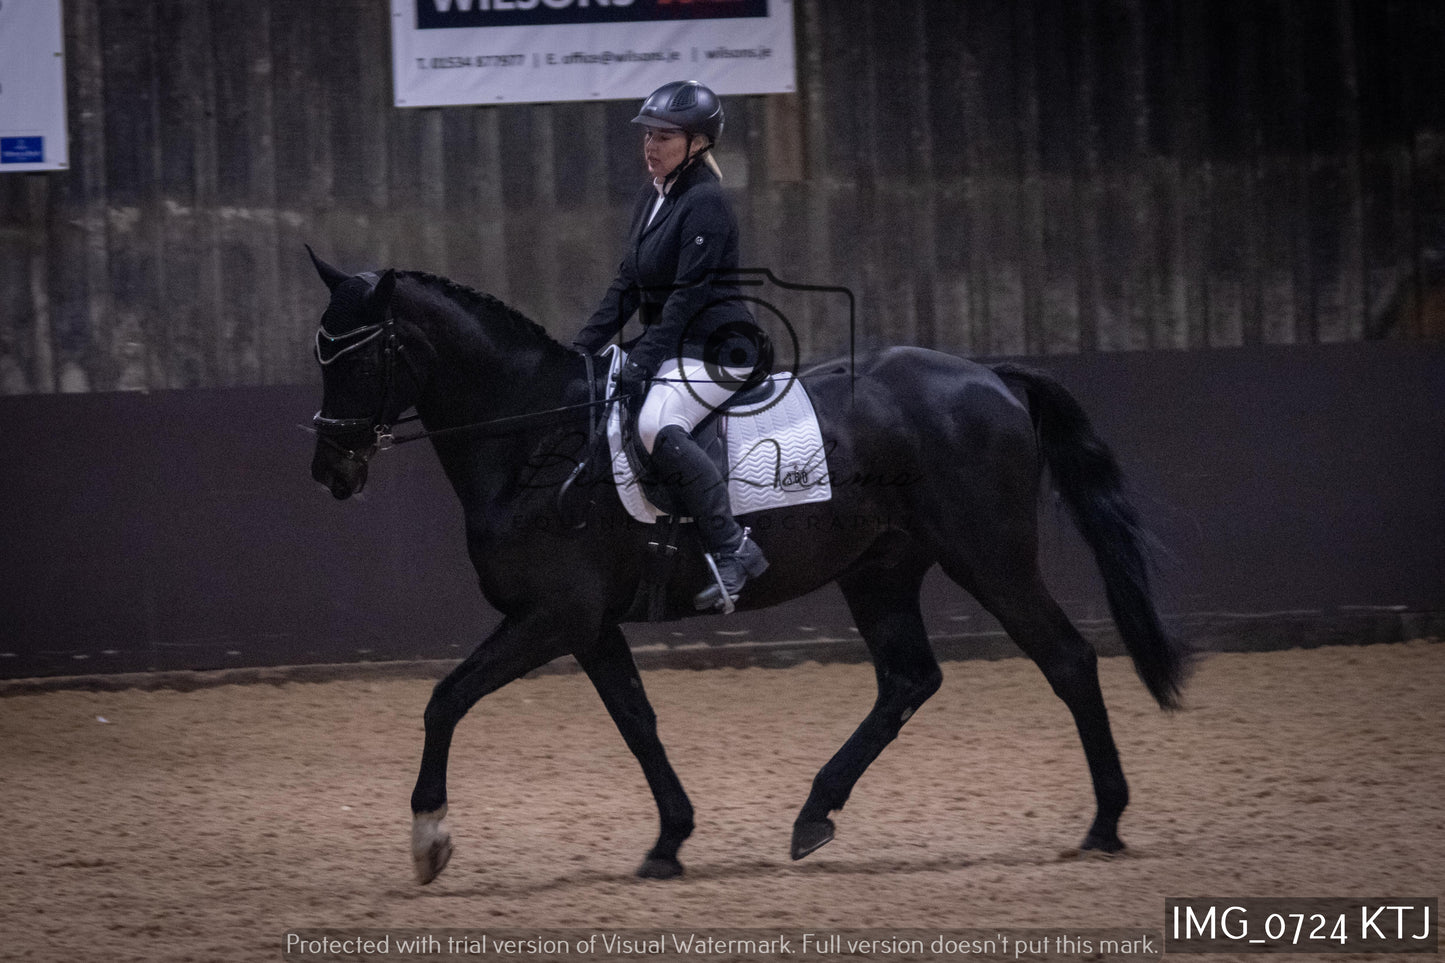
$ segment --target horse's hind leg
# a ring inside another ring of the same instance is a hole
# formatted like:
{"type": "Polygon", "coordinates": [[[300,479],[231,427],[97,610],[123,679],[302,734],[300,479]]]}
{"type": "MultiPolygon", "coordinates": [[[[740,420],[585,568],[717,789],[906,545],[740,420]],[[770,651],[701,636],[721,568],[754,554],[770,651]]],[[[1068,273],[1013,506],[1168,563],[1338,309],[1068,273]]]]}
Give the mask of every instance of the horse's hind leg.
{"type": "Polygon", "coordinates": [[[679,876],[684,871],[677,855],[680,846],[691,834],[694,826],[692,806],[667,758],[657,734],[655,714],[647,698],[628,646],[620,629],[614,625],[604,627],[596,646],[577,651],[576,657],[594,685],[627,744],[640,764],[659,808],[661,827],[659,838],[636,873],[641,877],[658,879],[679,876]]]}
{"type": "Polygon", "coordinates": [[[1114,853],[1125,848],[1118,834],[1118,821],[1128,802],[1128,790],[1098,679],[1097,655],[1050,595],[1031,557],[1014,572],[999,569],[996,561],[973,571],[945,559],[942,565],[949,576],[970,592],[1000,623],[1016,644],[1037,663],[1052,688],[1073,714],[1091,774],[1096,800],[1096,816],[1080,848],[1114,853]]]}
{"type": "Polygon", "coordinates": [[[878,563],[839,581],[857,626],[873,658],[879,691],[873,708],[845,744],[816,775],[809,797],[794,823],[791,857],[799,860],[833,839],[834,826],[828,814],[843,808],[853,788],[868,766],[899,733],[906,720],[940,687],[942,675],[926,635],[919,602],[919,589],[929,564],[917,559],[892,568],[878,563]]]}

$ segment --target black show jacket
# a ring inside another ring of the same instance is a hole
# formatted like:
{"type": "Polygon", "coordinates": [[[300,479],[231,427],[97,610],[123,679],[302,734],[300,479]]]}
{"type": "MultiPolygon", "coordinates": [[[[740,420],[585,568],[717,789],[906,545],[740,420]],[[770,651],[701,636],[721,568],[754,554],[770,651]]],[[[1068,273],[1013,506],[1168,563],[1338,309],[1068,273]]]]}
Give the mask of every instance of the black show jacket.
{"type": "MultiPolygon", "coordinates": [[[[651,182],[640,191],[633,211],[627,251],[617,275],[593,315],[574,341],[581,349],[595,353],[620,331],[635,312],[639,315],[644,331],[628,345],[632,359],[651,375],[667,359],[681,357],[704,359],[709,339],[727,325],[721,337],[738,330],[734,325],[756,328],[756,322],[739,295],[739,288],[722,275],[733,275],[739,264],[739,234],[736,219],[716,175],[704,163],[696,163],[678,177],[649,225],[648,216],[658,196],[651,182]]],[[[717,353],[716,338],[710,353],[717,353]]]]}

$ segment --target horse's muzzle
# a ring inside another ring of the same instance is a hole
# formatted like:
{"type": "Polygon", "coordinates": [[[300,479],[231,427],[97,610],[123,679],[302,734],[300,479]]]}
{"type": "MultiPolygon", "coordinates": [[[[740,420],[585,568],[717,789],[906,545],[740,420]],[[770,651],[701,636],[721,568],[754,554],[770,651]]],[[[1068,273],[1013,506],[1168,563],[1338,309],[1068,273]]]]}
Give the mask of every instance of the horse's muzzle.
{"type": "Polygon", "coordinates": [[[314,480],[324,487],[338,500],[344,500],[364,489],[367,480],[368,466],[364,458],[353,455],[342,455],[325,444],[318,444],[312,463],[311,473],[314,480]]]}

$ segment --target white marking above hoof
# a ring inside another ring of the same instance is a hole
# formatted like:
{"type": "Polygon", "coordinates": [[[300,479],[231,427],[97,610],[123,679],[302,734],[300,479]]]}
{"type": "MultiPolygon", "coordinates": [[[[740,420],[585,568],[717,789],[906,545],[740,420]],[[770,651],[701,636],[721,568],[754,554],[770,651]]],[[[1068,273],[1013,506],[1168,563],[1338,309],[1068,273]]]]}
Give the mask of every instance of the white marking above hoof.
{"type": "Polygon", "coordinates": [[[445,822],[448,807],[444,805],[437,810],[425,813],[415,813],[412,830],[412,855],[415,873],[418,883],[425,885],[434,880],[442,871],[450,860],[453,850],[449,830],[445,822]]]}

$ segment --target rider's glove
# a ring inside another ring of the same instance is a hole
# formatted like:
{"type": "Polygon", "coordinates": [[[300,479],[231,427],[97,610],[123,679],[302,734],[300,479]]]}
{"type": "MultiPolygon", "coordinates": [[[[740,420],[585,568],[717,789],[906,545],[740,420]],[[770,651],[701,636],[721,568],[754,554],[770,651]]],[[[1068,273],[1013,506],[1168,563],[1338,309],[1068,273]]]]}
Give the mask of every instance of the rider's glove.
{"type": "Polygon", "coordinates": [[[615,380],[615,392],[617,396],[631,400],[641,396],[645,391],[650,375],[644,367],[630,361],[623,366],[615,380]]]}

